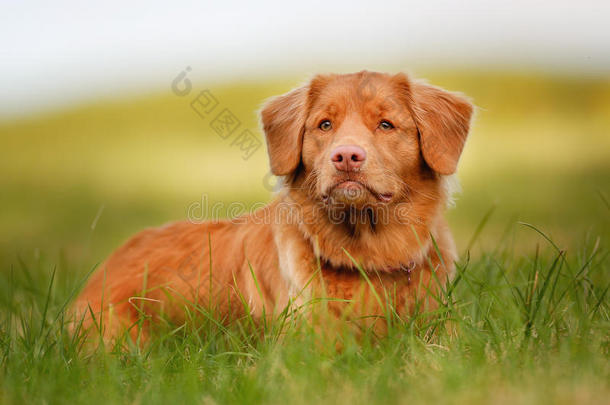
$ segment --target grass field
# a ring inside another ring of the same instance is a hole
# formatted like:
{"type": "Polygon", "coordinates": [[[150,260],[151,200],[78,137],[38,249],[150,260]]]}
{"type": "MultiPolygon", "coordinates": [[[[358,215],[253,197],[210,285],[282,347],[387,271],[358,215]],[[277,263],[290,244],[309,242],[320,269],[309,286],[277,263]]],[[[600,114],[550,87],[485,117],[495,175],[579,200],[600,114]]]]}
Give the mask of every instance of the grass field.
{"type": "Polygon", "coordinates": [[[463,191],[448,214],[461,254],[459,274],[437,313],[392,320],[389,337],[380,340],[370,336],[357,343],[348,333],[342,334],[344,351],[334,352],[334,343],[315,334],[305,323],[286,317],[254,328],[247,320],[224,328],[211,321],[168,326],[149,347],[110,351],[84,349],[64,331],[63,309],[90,270],[131,234],[143,228],[185,218],[189,206],[200,201],[251,204],[271,198],[265,178],[268,169],[264,147],[246,161],[232,141],[219,138],[210,127],[211,117],[201,118],[189,106],[197,91],[208,88],[222,107],[229,108],[242,123],[260,137],[255,112],[264,98],[286,91],[299,80],[247,81],[220,84],[194,80],[195,92],[183,98],[170,93],[95,102],[76,108],[0,123],[0,403],[343,403],[608,403],[610,396],[610,308],[608,299],[610,216],[610,80],[531,73],[457,71],[453,72],[417,72],[435,84],[468,94],[480,109],[459,168],[463,191]]]}

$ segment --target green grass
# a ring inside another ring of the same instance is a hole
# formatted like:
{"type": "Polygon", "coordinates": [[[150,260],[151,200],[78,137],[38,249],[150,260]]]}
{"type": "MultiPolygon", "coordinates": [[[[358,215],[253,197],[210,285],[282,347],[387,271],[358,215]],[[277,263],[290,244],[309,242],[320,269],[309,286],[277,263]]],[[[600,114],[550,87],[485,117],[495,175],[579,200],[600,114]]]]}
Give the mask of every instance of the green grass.
{"type": "MultiPolygon", "coordinates": [[[[206,193],[210,203],[240,201],[250,204],[270,199],[262,179],[268,169],[263,149],[247,161],[191,110],[187,98],[164,94],[99,103],[0,124],[0,403],[367,403],[607,403],[610,393],[609,245],[610,229],[610,81],[606,79],[489,72],[418,72],[436,84],[471,95],[480,110],[459,169],[463,191],[448,216],[461,253],[458,277],[442,297],[439,312],[392,320],[389,336],[380,340],[366,333],[361,341],[343,331],[343,351],[336,353],[333,339],[317,335],[297,314],[324,305],[315,303],[294,315],[253,327],[249,318],[222,327],[201,308],[190,309],[194,321],[181,325],[163,325],[150,346],[92,350],[65,332],[63,309],[91,269],[127,237],[142,228],[186,217],[186,208],[206,193]]],[[[210,88],[223,106],[230,107],[248,129],[256,130],[256,110],[264,98],[287,90],[299,80],[218,84],[193,82],[197,88],[210,88]]]]}
{"type": "MultiPolygon", "coordinates": [[[[410,319],[391,318],[389,336],[380,339],[367,332],[360,341],[346,331],[340,335],[344,350],[336,352],[334,339],[316,334],[308,324],[290,312],[269,323],[253,326],[248,318],[238,320],[225,327],[210,319],[204,308],[191,308],[190,313],[197,322],[166,326],[156,333],[151,345],[91,349],[65,331],[62,309],[78,283],[68,268],[51,268],[41,260],[36,268],[22,266],[5,274],[2,281],[2,317],[0,321],[0,399],[3,403],[164,403],[168,402],[251,403],[497,403],[606,403],[610,390],[610,308],[608,304],[608,252],[594,240],[571,252],[559,251],[541,236],[540,247],[528,255],[520,255],[505,247],[460,264],[457,278],[440,297],[444,304],[433,314],[417,313],[410,319]]],[[[323,304],[317,302],[296,310],[298,315],[323,304]]],[[[525,226],[520,232],[536,232],[525,226]]]]}

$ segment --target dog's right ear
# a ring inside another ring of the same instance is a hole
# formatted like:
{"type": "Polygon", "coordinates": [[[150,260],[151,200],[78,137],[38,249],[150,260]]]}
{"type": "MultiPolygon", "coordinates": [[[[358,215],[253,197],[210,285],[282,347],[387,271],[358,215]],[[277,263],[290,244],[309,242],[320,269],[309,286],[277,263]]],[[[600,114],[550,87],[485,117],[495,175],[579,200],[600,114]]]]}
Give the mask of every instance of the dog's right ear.
{"type": "Polygon", "coordinates": [[[304,86],[293,90],[286,94],[274,98],[265,103],[261,112],[261,117],[266,140],[272,174],[278,176],[290,175],[297,168],[300,162],[304,128],[306,118],[307,100],[310,86],[304,86]]]}
{"type": "Polygon", "coordinates": [[[473,107],[471,103],[460,95],[420,82],[411,82],[411,94],[413,106],[414,118],[417,124],[420,135],[422,154],[428,165],[439,174],[448,175],[455,173],[459,159],[469,132],[471,119],[473,112],[473,107]]]}

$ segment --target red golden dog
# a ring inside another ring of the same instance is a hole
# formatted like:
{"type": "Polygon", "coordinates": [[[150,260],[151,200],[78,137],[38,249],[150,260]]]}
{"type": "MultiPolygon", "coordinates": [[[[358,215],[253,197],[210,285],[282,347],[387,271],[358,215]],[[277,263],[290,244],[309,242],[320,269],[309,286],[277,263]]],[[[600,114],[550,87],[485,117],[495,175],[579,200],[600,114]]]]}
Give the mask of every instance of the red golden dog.
{"type": "Polygon", "coordinates": [[[398,315],[408,315],[416,300],[425,300],[452,276],[456,255],[453,240],[443,215],[448,198],[448,177],[455,172],[468,132],[473,109],[470,103],[460,96],[409,78],[403,74],[392,75],[362,71],[354,74],[316,76],[306,85],[267,102],[261,113],[272,173],[282,177],[282,186],[276,197],[269,205],[236,221],[218,221],[202,223],[179,222],[140,232],[119,249],[98,269],[74,304],[74,310],[88,327],[94,321],[103,324],[104,339],[114,338],[132,326],[143,312],[148,316],[143,333],[147,334],[156,317],[163,315],[177,322],[184,321],[184,303],[212,306],[227,319],[237,319],[247,307],[254,319],[283,309],[291,299],[299,301],[323,295],[341,299],[329,302],[330,312],[344,319],[361,319],[366,315],[383,315],[382,304],[374,298],[390,290],[398,315]]]}

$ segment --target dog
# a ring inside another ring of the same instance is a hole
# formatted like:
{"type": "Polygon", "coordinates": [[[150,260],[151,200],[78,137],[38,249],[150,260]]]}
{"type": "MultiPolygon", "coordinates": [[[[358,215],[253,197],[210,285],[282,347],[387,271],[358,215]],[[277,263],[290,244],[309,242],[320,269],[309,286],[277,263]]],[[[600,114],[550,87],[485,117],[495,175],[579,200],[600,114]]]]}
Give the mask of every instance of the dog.
{"type": "Polygon", "coordinates": [[[329,312],[339,320],[369,319],[369,323],[378,324],[384,313],[382,293],[390,291],[395,312],[406,317],[420,301],[433,308],[436,300],[429,298],[452,278],[457,257],[454,241],[443,215],[450,195],[449,183],[454,174],[470,128],[473,106],[462,96],[405,76],[363,71],[358,73],[317,75],[305,85],[266,102],[260,113],[272,172],[282,183],[271,204],[233,221],[179,222],[139,232],[111,255],[92,276],[71,307],[85,328],[104,324],[101,333],[104,339],[114,339],[127,331],[135,338],[135,324],[145,315],[144,327],[138,330],[147,339],[157,317],[164,316],[176,322],[185,322],[184,303],[212,308],[226,320],[237,319],[247,314],[258,320],[282,310],[287,304],[327,296],[329,312]]]}

